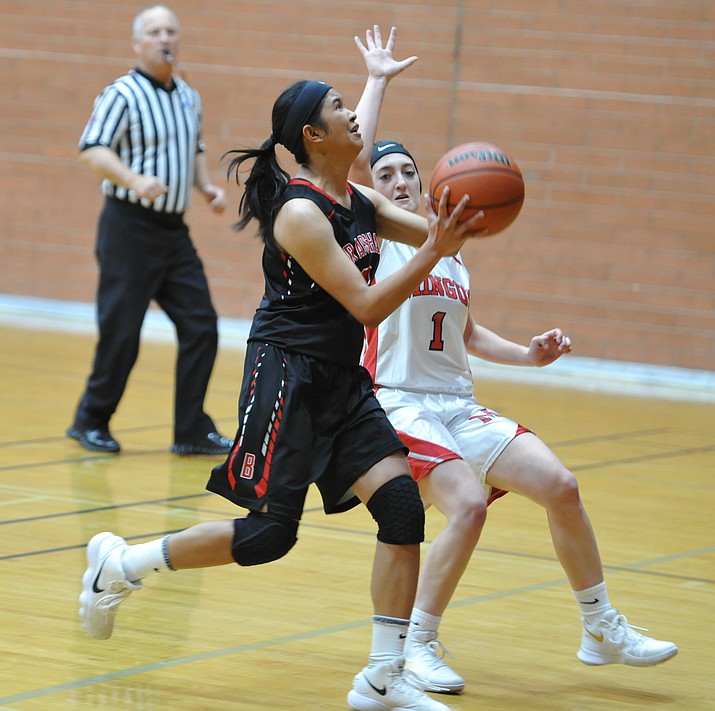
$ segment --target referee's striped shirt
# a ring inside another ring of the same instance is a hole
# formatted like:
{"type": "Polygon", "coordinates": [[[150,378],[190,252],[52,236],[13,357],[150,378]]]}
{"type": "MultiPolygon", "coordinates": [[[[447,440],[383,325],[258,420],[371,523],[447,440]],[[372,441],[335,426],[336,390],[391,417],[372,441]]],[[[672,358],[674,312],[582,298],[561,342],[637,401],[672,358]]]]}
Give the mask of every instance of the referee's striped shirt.
{"type": "MultiPolygon", "coordinates": [[[[143,206],[162,213],[183,213],[188,209],[193,184],[196,153],[204,151],[201,133],[201,101],[198,93],[178,77],[174,77],[174,89],[168,90],[136,68],[104,89],[95,101],[93,112],[80,140],[80,151],[99,145],[112,148],[132,171],[158,178],[168,186],[168,193],[153,201],[141,200],[143,206]]],[[[101,185],[104,195],[134,203],[140,202],[132,192],[104,178],[101,185]]]]}

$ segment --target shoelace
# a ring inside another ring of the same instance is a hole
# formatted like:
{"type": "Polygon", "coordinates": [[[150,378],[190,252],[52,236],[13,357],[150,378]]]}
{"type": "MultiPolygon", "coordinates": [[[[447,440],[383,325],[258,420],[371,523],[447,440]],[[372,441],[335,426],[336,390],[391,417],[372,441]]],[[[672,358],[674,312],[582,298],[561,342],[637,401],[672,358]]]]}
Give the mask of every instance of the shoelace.
{"type": "Polygon", "coordinates": [[[440,641],[436,639],[433,639],[423,644],[430,651],[428,664],[431,669],[438,669],[448,665],[444,661],[445,656],[454,659],[453,655],[448,651],[440,641]]]}
{"type": "Polygon", "coordinates": [[[626,639],[642,644],[646,639],[638,630],[645,632],[649,631],[645,628],[639,627],[629,624],[626,617],[619,613],[610,624],[610,629],[608,635],[609,639],[615,643],[619,643],[626,639]]]}

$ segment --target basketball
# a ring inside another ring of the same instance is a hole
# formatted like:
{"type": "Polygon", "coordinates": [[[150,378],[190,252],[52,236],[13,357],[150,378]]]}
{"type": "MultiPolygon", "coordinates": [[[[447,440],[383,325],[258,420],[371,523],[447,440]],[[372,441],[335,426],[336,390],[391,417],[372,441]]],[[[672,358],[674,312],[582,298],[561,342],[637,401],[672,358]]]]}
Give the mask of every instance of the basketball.
{"type": "Polygon", "coordinates": [[[457,145],[440,158],[432,172],[429,193],[433,210],[437,212],[441,196],[445,186],[449,184],[450,190],[447,206],[448,214],[453,210],[465,194],[469,195],[469,202],[464,210],[460,221],[464,221],[480,211],[484,211],[484,218],[478,222],[478,228],[487,231],[476,236],[489,236],[497,234],[507,228],[518,216],[525,198],[525,188],[522,173],[514,160],[502,150],[492,144],[481,142],[473,142],[457,145]]]}

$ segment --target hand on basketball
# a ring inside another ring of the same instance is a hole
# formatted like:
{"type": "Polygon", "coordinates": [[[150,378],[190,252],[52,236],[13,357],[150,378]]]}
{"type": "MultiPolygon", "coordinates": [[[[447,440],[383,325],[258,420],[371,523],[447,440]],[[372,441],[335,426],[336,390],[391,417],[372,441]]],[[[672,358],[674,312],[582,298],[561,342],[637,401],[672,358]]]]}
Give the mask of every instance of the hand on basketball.
{"type": "Polygon", "coordinates": [[[539,367],[547,365],[553,362],[563,355],[571,352],[572,348],[570,338],[564,335],[562,331],[558,329],[553,329],[533,338],[529,346],[528,355],[532,365],[539,367]]]}
{"type": "Polygon", "coordinates": [[[434,210],[445,186],[449,185],[453,202],[447,206],[451,209],[461,196],[466,194],[470,195],[470,203],[463,215],[463,220],[476,212],[483,211],[484,218],[479,230],[471,236],[493,236],[503,231],[516,219],[524,202],[525,194],[524,180],[519,168],[514,160],[494,145],[481,142],[472,142],[457,146],[443,155],[433,169],[429,188],[434,210]]]}
{"type": "Polygon", "coordinates": [[[464,221],[459,222],[464,210],[469,202],[469,195],[464,195],[451,212],[448,212],[448,207],[450,191],[447,185],[442,192],[438,207],[438,213],[434,212],[431,199],[427,193],[424,197],[429,227],[429,239],[433,239],[436,247],[443,256],[453,256],[457,254],[466,240],[479,232],[478,224],[484,218],[484,212],[480,211],[464,221]]]}
{"type": "Polygon", "coordinates": [[[383,47],[380,29],[378,25],[374,25],[372,31],[367,29],[365,44],[355,35],[355,42],[363,57],[370,77],[382,79],[388,82],[395,76],[411,65],[418,59],[416,55],[400,61],[394,59],[393,54],[397,31],[396,27],[392,27],[386,45],[383,47]]]}

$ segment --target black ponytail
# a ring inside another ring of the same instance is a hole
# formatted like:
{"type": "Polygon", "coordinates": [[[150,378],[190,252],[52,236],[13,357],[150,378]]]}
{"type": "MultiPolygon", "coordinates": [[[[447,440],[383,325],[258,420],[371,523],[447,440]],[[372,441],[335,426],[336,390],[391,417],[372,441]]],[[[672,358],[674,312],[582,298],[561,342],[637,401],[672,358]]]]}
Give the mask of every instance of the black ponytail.
{"type": "Polygon", "coordinates": [[[290,175],[279,165],[275,150],[275,144],[272,137],[263,143],[259,149],[239,149],[228,151],[222,158],[232,156],[227,169],[227,178],[234,177],[236,183],[240,185],[239,175],[242,164],[247,160],[253,159],[254,163],[245,182],[245,189],[239,205],[239,220],[234,225],[234,229],[243,230],[253,218],[259,222],[259,235],[265,241],[271,229],[273,208],[290,179],[290,175]]]}
{"type": "Polygon", "coordinates": [[[323,99],[331,87],[321,82],[311,81],[298,81],[283,91],[274,104],[272,114],[272,135],[257,149],[237,149],[226,152],[222,158],[233,156],[228,166],[227,175],[229,179],[233,176],[238,185],[241,166],[247,160],[255,160],[245,183],[245,189],[239,205],[239,221],[233,226],[240,231],[254,218],[260,223],[259,234],[264,241],[271,235],[273,211],[291,176],[279,165],[275,149],[277,143],[284,145],[293,155],[298,164],[308,164],[308,156],[302,136],[302,128],[307,124],[324,127],[320,115],[323,99]]]}

